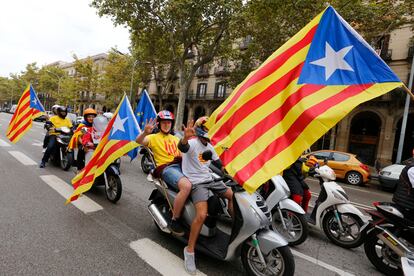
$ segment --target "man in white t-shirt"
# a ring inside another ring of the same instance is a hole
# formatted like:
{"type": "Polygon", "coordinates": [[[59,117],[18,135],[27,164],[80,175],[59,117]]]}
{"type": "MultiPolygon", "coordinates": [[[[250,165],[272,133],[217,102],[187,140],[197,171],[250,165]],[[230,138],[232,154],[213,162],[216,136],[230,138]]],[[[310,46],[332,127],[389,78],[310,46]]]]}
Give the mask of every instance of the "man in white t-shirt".
{"type": "Polygon", "coordinates": [[[182,169],[183,173],[189,180],[193,186],[191,194],[196,211],[196,216],[192,223],[188,244],[184,249],[184,261],[185,269],[191,274],[196,274],[195,258],[194,253],[195,245],[203,224],[207,216],[208,207],[207,202],[211,191],[219,196],[226,198],[229,202],[228,207],[230,213],[233,217],[233,193],[231,189],[226,186],[223,182],[214,182],[213,178],[209,169],[209,166],[212,161],[204,159],[209,151],[212,156],[213,164],[221,168],[222,166],[220,160],[211,144],[207,135],[208,130],[204,125],[208,118],[202,117],[196,121],[194,128],[191,121],[184,129],[184,136],[179,142],[178,147],[182,154],[182,169]],[[195,138],[191,139],[195,134],[195,138]]]}

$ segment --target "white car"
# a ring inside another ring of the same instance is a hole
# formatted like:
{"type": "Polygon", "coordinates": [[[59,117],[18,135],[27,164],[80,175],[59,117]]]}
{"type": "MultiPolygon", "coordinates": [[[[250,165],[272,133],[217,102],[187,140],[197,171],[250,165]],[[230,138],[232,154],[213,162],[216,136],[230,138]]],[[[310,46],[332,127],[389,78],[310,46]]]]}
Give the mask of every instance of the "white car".
{"type": "Polygon", "coordinates": [[[414,160],[411,158],[402,162],[402,164],[393,164],[386,167],[380,170],[378,177],[379,181],[381,185],[384,190],[394,190],[399,180],[400,175],[402,171],[406,164],[411,162],[414,160]]]}

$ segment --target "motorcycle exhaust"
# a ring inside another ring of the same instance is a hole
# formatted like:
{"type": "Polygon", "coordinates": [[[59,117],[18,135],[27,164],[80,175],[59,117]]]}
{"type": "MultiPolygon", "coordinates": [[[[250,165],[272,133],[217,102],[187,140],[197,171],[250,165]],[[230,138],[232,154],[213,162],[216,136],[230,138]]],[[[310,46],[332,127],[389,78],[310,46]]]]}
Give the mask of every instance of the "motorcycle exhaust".
{"type": "Polygon", "coordinates": [[[168,227],[168,224],[161,212],[155,204],[151,204],[148,206],[148,210],[151,215],[156,223],[162,231],[167,233],[171,233],[171,232],[168,227]]]}
{"type": "Polygon", "coordinates": [[[385,229],[380,228],[382,227],[376,227],[379,228],[384,231],[378,235],[376,236],[382,241],[390,248],[400,257],[406,256],[406,252],[410,252],[410,250],[395,237],[395,236],[385,229]]]}

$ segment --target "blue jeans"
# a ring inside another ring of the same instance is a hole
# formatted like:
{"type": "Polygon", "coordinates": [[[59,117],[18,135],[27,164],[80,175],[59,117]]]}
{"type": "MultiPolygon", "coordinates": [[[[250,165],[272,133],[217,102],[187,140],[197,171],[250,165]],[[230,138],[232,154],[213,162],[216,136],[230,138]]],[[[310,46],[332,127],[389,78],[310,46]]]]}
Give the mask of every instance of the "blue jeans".
{"type": "Polygon", "coordinates": [[[164,181],[167,182],[168,185],[170,185],[178,190],[178,184],[179,180],[183,177],[185,177],[182,172],[180,164],[174,164],[170,165],[165,168],[164,169],[161,176],[164,181]]]}
{"type": "Polygon", "coordinates": [[[57,145],[57,141],[56,140],[57,136],[55,135],[50,135],[49,141],[47,147],[47,148],[42,159],[42,163],[43,162],[47,163],[51,155],[52,154],[54,153],[56,145],[57,145]]]}

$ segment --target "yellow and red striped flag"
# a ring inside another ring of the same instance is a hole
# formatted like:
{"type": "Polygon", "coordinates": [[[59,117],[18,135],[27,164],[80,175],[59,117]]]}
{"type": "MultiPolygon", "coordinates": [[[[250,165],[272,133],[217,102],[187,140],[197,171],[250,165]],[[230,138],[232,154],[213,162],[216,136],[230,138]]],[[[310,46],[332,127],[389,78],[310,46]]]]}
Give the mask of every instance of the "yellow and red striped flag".
{"type": "Polygon", "coordinates": [[[258,69],[253,72],[240,84],[235,89],[222,105],[211,115],[208,124],[211,141],[227,170],[247,191],[252,192],[273,176],[280,173],[297,159],[304,150],[308,148],[318,139],[359,104],[384,94],[402,85],[400,80],[363,39],[332,7],[328,7],[293,37],[271,55],[258,69]]]}
{"type": "Polygon", "coordinates": [[[16,143],[32,126],[32,120],[44,114],[45,114],[45,110],[38,98],[36,93],[32,86],[28,84],[28,86],[24,91],[18,103],[15,111],[10,121],[6,136],[12,143],[16,143]]]}
{"type": "Polygon", "coordinates": [[[102,174],[110,164],[131,150],[138,146],[135,140],[140,131],[138,124],[127,97],[124,95],[113,116],[103,134],[101,139],[90,160],[86,165],[84,169],[79,172],[72,180],[74,191],[71,196],[67,199],[66,204],[77,199],[82,194],[88,191],[92,186],[96,177],[102,174]]]}

